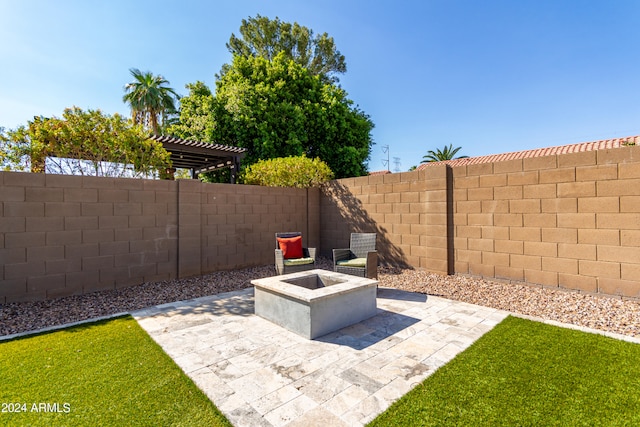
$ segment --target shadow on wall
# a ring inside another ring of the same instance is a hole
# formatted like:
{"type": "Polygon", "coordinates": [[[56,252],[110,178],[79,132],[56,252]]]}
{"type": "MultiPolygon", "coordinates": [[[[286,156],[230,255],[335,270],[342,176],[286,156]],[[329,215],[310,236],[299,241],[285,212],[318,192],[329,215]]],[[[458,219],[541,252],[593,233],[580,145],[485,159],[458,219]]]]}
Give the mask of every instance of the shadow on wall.
{"type": "Polygon", "coordinates": [[[388,237],[390,231],[383,227],[364,209],[362,201],[355,196],[346,186],[337,181],[332,181],[322,186],[321,190],[322,194],[321,213],[322,223],[320,236],[322,252],[325,257],[332,258],[332,248],[349,248],[350,233],[355,232],[369,233],[373,232],[377,233],[376,247],[379,259],[379,265],[413,269],[413,267],[408,264],[403,250],[391,242],[388,237]]]}

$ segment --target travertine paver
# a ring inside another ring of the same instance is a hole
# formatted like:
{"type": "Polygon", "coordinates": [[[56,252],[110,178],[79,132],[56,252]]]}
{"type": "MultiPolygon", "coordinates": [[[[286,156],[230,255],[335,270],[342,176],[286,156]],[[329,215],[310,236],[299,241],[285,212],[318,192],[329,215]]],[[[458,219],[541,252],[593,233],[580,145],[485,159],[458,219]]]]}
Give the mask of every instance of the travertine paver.
{"type": "Polygon", "coordinates": [[[508,313],[494,309],[381,287],[377,299],[378,314],[370,319],[313,340],[303,338],[253,314],[253,289],[158,306],[132,313],[139,323],[194,381],[235,426],[361,426],[374,419],[378,414],[506,317],[508,313]]]}

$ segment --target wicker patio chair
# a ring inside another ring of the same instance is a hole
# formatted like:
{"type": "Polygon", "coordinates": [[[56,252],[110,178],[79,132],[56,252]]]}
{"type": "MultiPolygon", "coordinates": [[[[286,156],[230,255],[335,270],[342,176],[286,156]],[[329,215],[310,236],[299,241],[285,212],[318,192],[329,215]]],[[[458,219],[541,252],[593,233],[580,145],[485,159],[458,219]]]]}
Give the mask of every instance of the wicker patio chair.
{"type": "Polygon", "coordinates": [[[376,249],[376,233],[352,233],[350,239],[350,249],[333,249],[333,253],[334,271],[336,272],[375,279],[377,278],[377,273],[378,255],[376,249]]]}
{"type": "Polygon", "coordinates": [[[302,247],[302,257],[298,257],[294,258],[288,257],[282,249],[283,247],[277,239],[288,239],[284,242],[300,237],[300,247],[302,244],[302,232],[283,232],[281,233],[276,233],[275,264],[277,275],[285,274],[308,270],[315,268],[316,252],[316,248],[308,248],[302,247]]]}

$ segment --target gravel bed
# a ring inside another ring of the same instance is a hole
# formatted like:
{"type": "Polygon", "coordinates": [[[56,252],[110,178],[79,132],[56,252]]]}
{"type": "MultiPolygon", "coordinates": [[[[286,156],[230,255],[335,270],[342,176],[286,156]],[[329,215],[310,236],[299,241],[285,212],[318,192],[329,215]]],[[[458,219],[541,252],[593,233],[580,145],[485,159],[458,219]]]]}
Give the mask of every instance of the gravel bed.
{"type": "MultiPolygon", "coordinates": [[[[513,312],[640,338],[640,301],[601,297],[568,291],[514,284],[506,284],[462,276],[441,276],[421,270],[398,269],[379,267],[379,286],[394,288],[452,299],[513,312]]],[[[274,267],[270,265],[239,270],[218,272],[194,278],[148,283],[118,290],[110,290],[40,302],[12,303],[0,306],[0,336],[29,331],[124,312],[128,312],[155,305],[243,289],[251,286],[251,280],[275,275],[274,267]]],[[[332,269],[330,261],[326,259],[319,259],[318,268],[332,269]]]]}
{"type": "Polygon", "coordinates": [[[569,290],[546,288],[520,284],[497,282],[464,276],[441,276],[421,270],[405,270],[380,268],[381,285],[445,298],[541,318],[634,337],[640,337],[640,301],[592,295],[569,290]]]}

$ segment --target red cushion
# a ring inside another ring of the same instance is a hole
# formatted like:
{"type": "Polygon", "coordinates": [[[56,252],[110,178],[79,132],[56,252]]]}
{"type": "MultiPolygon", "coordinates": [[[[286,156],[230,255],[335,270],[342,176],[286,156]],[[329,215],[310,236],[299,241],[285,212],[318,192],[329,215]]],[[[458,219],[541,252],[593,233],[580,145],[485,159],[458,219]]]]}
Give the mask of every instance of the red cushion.
{"type": "Polygon", "coordinates": [[[280,248],[283,252],[284,259],[303,258],[302,243],[302,239],[301,235],[296,237],[288,238],[277,238],[278,243],[280,248]]]}

